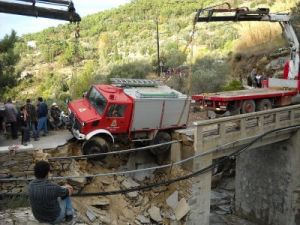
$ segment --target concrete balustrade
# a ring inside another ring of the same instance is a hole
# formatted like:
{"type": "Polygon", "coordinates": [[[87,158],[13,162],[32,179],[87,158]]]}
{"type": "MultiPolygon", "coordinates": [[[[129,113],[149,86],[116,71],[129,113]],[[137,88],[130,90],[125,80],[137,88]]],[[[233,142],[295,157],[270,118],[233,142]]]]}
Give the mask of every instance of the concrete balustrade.
{"type": "MultiPolygon", "coordinates": [[[[195,158],[193,164],[188,167],[194,171],[198,171],[212,164],[213,159],[228,155],[248,144],[260,135],[273,130],[296,125],[300,125],[300,105],[296,105],[287,107],[252,113],[195,122],[191,137],[194,141],[194,153],[190,149],[186,151],[182,145],[182,156],[188,157],[188,156],[205,153],[202,157],[195,158]]],[[[191,211],[189,215],[187,224],[209,225],[210,205],[211,179],[212,173],[208,172],[196,178],[195,177],[192,193],[192,198],[190,199],[191,211]]],[[[248,148],[250,149],[259,150],[256,157],[260,154],[265,154],[264,148],[270,149],[270,145],[274,149],[275,143],[280,143],[280,146],[291,145],[293,150],[299,153],[300,149],[296,148],[295,139],[295,130],[289,129],[284,130],[279,130],[261,138],[248,148]]],[[[289,172],[295,172],[290,178],[293,182],[293,185],[289,184],[283,189],[289,192],[297,192],[293,189],[296,183],[300,183],[293,180],[296,178],[296,171],[300,171],[300,158],[298,163],[293,163],[294,167],[291,169],[286,163],[291,157],[289,153],[285,160],[277,161],[281,166],[289,172]]],[[[299,219],[299,204],[292,209],[285,209],[281,216],[276,217],[272,222],[267,224],[277,225],[286,219],[283,215],[286,213],[293,219],[288,219],[286,225],[296,225],[295,220],[299,219]]],[[[257,207],[252,201],[247,204],[241,204],[239,208],[239,213],[243,216],[249,216],[248,212],[243,212],[246,208],[257,207]]],[[[268,211],[263,218],[257,218],[258,222],[260,220],[265,223],[265,221],[275,214],[268,211]]],[[[263,168],[263,158],[257,166],[255,161],[251,162],[254,168],[263,168]]],[[[284,201],[285,206],[291,202],[300,201],[298,196],[295,201],[291,199],[284,201]]],[[[255,194],[242,185],[235,185],[239,188],[243,187],[248,194],[255,194]]],[[[239,191],[239,202],[243,202],[243,192],[239,191]]],[[[251,151],[241,162],[246,162],[251,155],[251,151]]],[[[247,171],[240,169],[244,172],[239,175],[247,177],[247,171]]],[[[263,183],[261,188],[265,189],[269,188],[263,183]]],[[[277,175],[283,176],[279,168],[277,175]]],[[[180,135],[184,135],[184,131],[179,131],[180,135]]],[[[275,205],[270,206],[276,212],[275,205]]],[[[236,167],[243,168],[241,164],[236,167]]],[[[274,165],[271,163],[269,169],[274,165]]],[[[260,185],[257,181],[255,185],[260,185]]],[[[259,210],[253,210],[258,213],[259,210]]],[[[191,133],[190,129],[187,133],[191,133]]],[[[300,139],[297,144],[300,144],[300,139]]],[[[272,200],[277,201],[277,199],[272,200]]]]}

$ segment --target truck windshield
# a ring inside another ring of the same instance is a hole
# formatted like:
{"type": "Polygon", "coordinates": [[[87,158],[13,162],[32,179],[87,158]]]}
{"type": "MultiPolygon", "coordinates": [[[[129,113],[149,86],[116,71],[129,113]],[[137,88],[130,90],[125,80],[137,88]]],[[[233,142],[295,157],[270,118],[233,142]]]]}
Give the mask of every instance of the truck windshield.
{"type": "Polygon", "coordinates": [[[100,115],[102,114],[105,108],[107,103],[105,97],[100,93],[93,87],[92,87],[87,96],[87,98],[89,101],[100,115]]]}

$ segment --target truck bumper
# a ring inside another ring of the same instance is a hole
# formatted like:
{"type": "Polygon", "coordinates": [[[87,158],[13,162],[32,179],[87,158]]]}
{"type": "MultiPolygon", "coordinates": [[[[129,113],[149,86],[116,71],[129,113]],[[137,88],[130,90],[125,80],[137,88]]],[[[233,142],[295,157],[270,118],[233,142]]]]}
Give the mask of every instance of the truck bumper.
{"type": "Polygon", "coordinates": [[[86,139],[86,135],[83,134],[78,131],[80,130],[77,130],[73,128],[72,127],[72,131],[71,129],[72,133],[76,139],[81,140],[85,140],[86,139]]]}

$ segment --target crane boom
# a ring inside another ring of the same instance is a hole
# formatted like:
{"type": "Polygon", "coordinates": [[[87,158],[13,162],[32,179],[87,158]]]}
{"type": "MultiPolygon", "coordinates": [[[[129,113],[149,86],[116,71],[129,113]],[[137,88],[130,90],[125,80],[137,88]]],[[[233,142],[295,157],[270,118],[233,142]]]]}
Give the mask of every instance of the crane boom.
{"type": "Polygon", "coordinates": [[[298,78],[299,70],[299,42],[295,32],[291,24],[290,19],[290,15],[286,13],[270,13],[270,10],[267,8],[259,8],[255,10],[250,10],[246,7],[242,8],[231,8],[229,3],[223,3],[228,7],[220,8],[221,5],[206,8],[198,9],[194,19],[194,23],[201,22],[217,22],[230,21],[234,22],[249,21],[256,21],[277,22],[280,24],[287,40],[290,44],[291,53],[289,63],[289,71],[288,78],[292,80],[298,78]]]}
{"type": "Polygon", "coordinates": [[[75,9],[72,1],[62,0],[17,0],[13,1],[0,1],[0,13],[7,13],[28,16],[40,17],[52,19],[63,20],[73,22],[80,22],[81,18],[75,9]],[[66,9],[58,9],[54,7],[51,8],[42,6],[45,5],[49,5],[64,6],[66,9]],[[37,6],[38,3],[41,3],[41,5],[37,6]]]}

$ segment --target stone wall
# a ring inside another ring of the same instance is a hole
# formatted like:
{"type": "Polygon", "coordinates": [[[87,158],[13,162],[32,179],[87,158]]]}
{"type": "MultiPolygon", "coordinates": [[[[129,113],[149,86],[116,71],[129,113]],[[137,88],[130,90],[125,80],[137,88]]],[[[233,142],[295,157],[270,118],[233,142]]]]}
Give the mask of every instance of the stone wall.
{"type": "Polygon", "coordinates": [[[236,212],[240,215],[263,225],[299,225],[299,212],[300,208],[298,191],[299,183],[300,160],[299,153],[299,132],[290,140],[244,152],[237,158],[236,173],[236,197],[235,206],[236,212]]]}
{"type": "MultiPolygon", "coordinates": [[[[34,173],[33,169],[36,161],[43,160],[47,160],[53,153],[53,155],[57,154],[60,150],[56,149],[51,151],[43,152],[42,150],[21,152],[16,151],[14,154],[6,153],[0,153],[0,173],[2,177],[7,175],[12,178],[34,178],[34,173]]],[[[51,166],[51,170],[52,176],[59,176],[63,174],[67,174],[68,172],[74,170],[78,166],[76,161],[72,160],[61,160],[59,161],[49,161],[51,166]]],[[[27,186],[30,181],[0,181],[0,193],[25,193],[27,190],[27,186]]],[[[75,186],[80,182],[74,181],[75,186]]],[[[56,182],[65,182],[61,180],[56,182]]]]}

